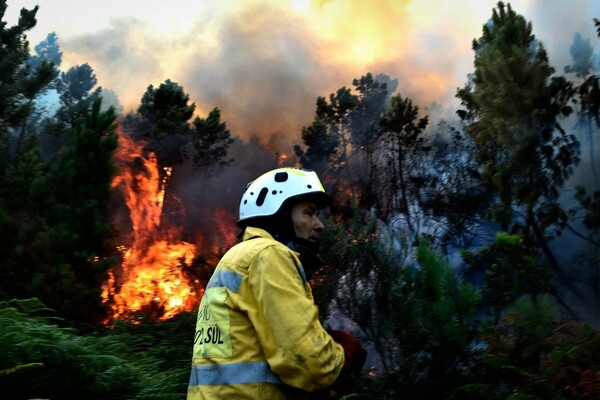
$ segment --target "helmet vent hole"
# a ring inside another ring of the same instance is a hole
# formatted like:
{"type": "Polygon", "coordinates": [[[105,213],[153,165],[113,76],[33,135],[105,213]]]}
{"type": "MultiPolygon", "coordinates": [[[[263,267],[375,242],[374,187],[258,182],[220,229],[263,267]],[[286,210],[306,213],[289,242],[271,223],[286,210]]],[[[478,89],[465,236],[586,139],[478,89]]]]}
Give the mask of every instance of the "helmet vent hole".
{"type": "Polygon", "coordinates": [[[247,204],[247,200],[244,200],[244,204],[247,204]]]}
{"type": "Polygon", "coordinates": [[[288,177],[288,173],[286,172],[280,172],[276,173],[274,178],[275,180],[275,182],[283,182],[287,181],[288,177]]]}
{"type": "Polygon", "coordinates": [[[262,206],[264,203],[264,201],[268,192],[268,188],[264,187],[265,188],[262,188],[258,196],[256,203],[257,206],[262,206]]]}
{"type": "Polygon", "coordinates": [[[307,188],[310,189],[312,188],[312,185],[309,184],[308,186],[307,184],[307,188]]]}
{"type": "Polygon", "coordinates": [[[272,192],[273,195],[276,195],[277,193],[276,189],[275,191],[274,189],[272,192]]]}

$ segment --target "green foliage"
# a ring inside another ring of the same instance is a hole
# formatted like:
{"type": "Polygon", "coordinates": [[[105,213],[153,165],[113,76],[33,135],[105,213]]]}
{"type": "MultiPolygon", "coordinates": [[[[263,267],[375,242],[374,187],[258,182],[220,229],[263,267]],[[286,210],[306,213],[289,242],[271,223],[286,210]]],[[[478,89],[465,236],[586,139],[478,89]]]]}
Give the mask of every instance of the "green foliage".
{"type": "MultiPolygon", "coordinates": [[[[358,97],[352,93],[351,89],[342,86],[335,94],[330,94],[329,103],[325,97],[318,97],[316,104],[316,114],[312,127],[303,131],[303,139],[306,139],[305,144],[313,142],[314,146],[321,147],[318,151],[322,158],[327,160],[322,171],[316,170],[322,175],[332,175],[338,177],[340,170],[345,169],[349,174],[349,168],[347,163],[349,147],[351,142],[351,112],[358,104],[358,97]]],[[[311,168],[310,164],[305,166],[311,168]]]]}
{"type": "Polygon", "coordinates": [[[490,308],[493,315],[498,318],[503,310],[523,295],[536,296],[556,292],[552,280],[552,275],[549,270],[538,264],[520,236],[499,232],[491,245],[483,247],[476,252],[465,251],[461,252],[467,267],[467,274],[485,274],[482,297],[482,305],[490,308]]]}
{"type": "Polygon", "coordinates": [[[100,112],[101,102],[97,99],[72,132],[66,147],[58,160],[35,189],[34,194],[45,214],[49,228],[41,239],[54,253],[50,259],[44,259],[35,276],[40,279],[31,284],[31,290],[41,296],[45,302],[65,315],[74,316],[80,314],[79,309],[83,306],[87,308],[87,315],[90,320],[101,317],[103,311],[99,297],[103,273],[107,270],[111,262],[108,257],[111,253],[110,245],[111,226],[107,219],[108,205],[111,198],[111,181],[115,171],[112,161],[112,155],[117,146],[117,139],[114,109],[100,112]]]}
{"type": "MultiPolygon", "coordinates": [[[[500,233],[492,245],[482,249],[476,254],[465,252],[464,256],[470,268],[487,268],[487,278],[483,288],[483,305],[491,308],[494,319],[483,328],[482,339],[487,348],[485,356],[480,364],[481,368],[472,378],[481,380],[481,384],[488,392],[506,396],[516,393],[509,398],[532,398],[536,399],[559,398],[593,398],[600,393],[600,388],[594,385],[594,377],[598,372],[598,347],[599,333],[582,323],[570,322],[558,324],[552,304],[542,293],[553,291],[547,269],[537,266],[519,236],[500,233]]],[[[467,391],[480,384],[457,389],[456,398],[478,398],[466,396],[467,391]]]]}
{"type": "Polygon", "coordinates": [[[79,335],[75,330],[61,327],[61,320],[54,318],[52,312],[36,299],[0,302],[0,372],[0,384],[3,388],[3,396],[10,398],[74,398],[97,399],[180,399],[185,397],[189,375],[190,344],[195,314],[184,314],[162,324],[137,325],[119,324],[113,329],[105,329],[85,335],[79,335]]]}
{"type": "Polygon", "coordinates": [[[143,381],[133,399],[140,400],[158,399],[173,400],[183,398],[187,392],[191,362],[191,349],[190,344],[193,340],[193,334],[196,312],[185,313],[185,312],[167,321],[155,324],[135,325],[121,322],[116,325],[113,334],[106,338],[112,345],[116,345],[117,341],[122,341],[121,348],[115,347],[116,354],[124,353],[127,361],[137,366],[143,377],[143,381]]]}
{"type": "MultiPolygon", "coordinates": [[[[557,324],[551,303],[548,298],[541,296],[535,298],[524,296],[507,309],[499,323],[487,325],[482,332],[482,338],[487,348],[484,357],[472,379],[480,383],[470,385],[487,388],[488,392],[501,398],[560,399],[594,399],[600,394],[600,387],[594,382],[600,371],[599,359],[600,351],[600,333],[581,323],[571,322],[557,324]]],[[[456,398],[476,398],[463,395],[469,391],[469,385],[456,390],[456,398]]]]}
{"type": "MultiPolygon", "coordinates": [[[[343,224],[335,223],[330,215],[322,221],[326,227],[320,235],[320,245],[319,255],[324,265],[316,271],[310,279],[315,301],[321,310],[326,310],[335,296],[337,288],[337,282],[341,273],[346,267],[350,261],[347,252],[347,238],[343,224]]],[[[323,313],[321,317],[327,317],[323,313]]]]}
{"type": "Polygon", "coordinates": [[[464,253],[471,264],[486,265],[491,271],[481,293],[462,281],[441,255],[422,241],[417,249],[416,263],[406,262],[406,252],[389,246],[384,230],[371,219],[361,218],[358,212],[348,230],[341,224],[328,226],[322,256],[326,265],[335,267],[328,278],[338,284],[327,292],[334,298],[333,308],[352,320],[348,328],[365,343],[369,343],[381,359],[381,367],[376,369],[373,378],[363,378],[355,382],[354,392],[382,398],[441,399],[537,399],[560,398],[593,399],[600,393],[597,385],[600,335],[597,330],[576,322],[558,323],[554,305],[545,295],[547,271],[536,265],[520,236],[499,233],[493,244],[477,253],[464,253]],[[489,308],[493,311],[490,319],[484,311],[489,308]]]}
{"type": "MultiPolygon", "coordinates": [[[[397,392],[413,399],[444,399],[459,383],[466,383],[477,352],[474,347],[476,336],[475,310],[479,295],[472,286],[462,282],[440,254],[431,249],[424,241],[418,246],[417,263],[404,263],[401,251],[392,247],[372,220],[368,222],[356,217],[349,236],[338,237],[335,250],[323,257],[325,263],[347,264],[344,269],[339,269],[333,309],[339,311],[355,323],[358,336],[372,344],[382,362],[380,379],[374,380],[369,390],[382,396],[397,392]]],[[[337,230],[338,234],[343,234],[344,230],[337,230]]]]}
{"type": "Polygon", "coordinates": [[[379,145],[383,133],[380,123],[380,117],[388,106],[390,97],[397,85],[397,81],[393,81],[386,76],[381,74],[374,77],[370,72],[352,81],[358,96],[358,103],[351,113],[352,128],[351,133],[351,140],[354,151],[353,156],[358,158],[356,167],[358,191],[361,195],[359,199],[360,203],[363,207],[371,207],[377,200],[377,193],[376,189],[378,168],[377,163],[377,158],[380,150],[379,145]]]}
{"type": "MultiPolygon", "coordinates": [[[[18,25],[6,29],[6,22],[0,21],[0,126],[0,197],[0,271],[4,278],[0,284],[1,298],[38,296],[62,312],[70,307],[71,314],[95,318],[101,311],[97,305],[82,313],[81,309],[98,302],[100,274],[108,267],[106,243],[109,235],[109,226],[106,222],[106,206],[110,196],[110,181],[112,177],[111,153],[117,145],[114,130],[114,113],[99,113],[98,107],[82,110],[87,119],[71,131],[72,135],[57,161],[50,166],[44,160],[37,130],[40,126],[34,100],[55,81],[60,55],[55,35],[49,35],[47,42],[37,47],[38,56],[30,56],[25,33],[36,25],[37,7],[32,10],[22,9],[18,25]]],[[[0,17],[4,17],[6,2],[0,1],[0,17]]],[[[84,81],[80,75],[71,77],[79,83],[84,81]]],[[[67,87],[69,93],[74,92],[71,86],[67,87]]],[[[84,95],[84,89],[77,99],[84,95]]]]}
{"type": "Polygon", "coordinates": [[[114,173],[112,154],[117,145],[114,110],[100,112],[100,103],[98,99],[70,134],[69,141],[56,162],[46,168],[39,161],[39,150],[33,137],[8,170],[10,173],[0,191],[5,200],[0,203],[0,234],[3,246],[10,250],[2,253],[2,271],[6,279],[0,284],[0,288],[6,296],[23,297],[37,296],[66,317],[91,321],[101,318],[104,311],[100,303],[100,287],[103,274],[111,264],[109,243],[111,227],[107,219],[108,205],[111,198],[111,181],[114,173]]]}
{"type": "MultiPolygon", "coordinates": [[[[574,282],[575,277],[565,263],[556,256],[557,251],[551,247],[550,241],[560,236],[567,225],[568,217],[561,194],[579,161],[579,142],[561,126],[561,120],[572,113],[571,102],[575,93],[574,85],[563,77],[555,76],[544,47],[534,36],[531,23],[502,2],[498,2],[490,22],[483,26],[482,36],[472,42],[475,53],[475,69],[472,81],[456,93],[465,108],[459,112],[467,132],[477,145],[477,160],[485,193],[494,202],[488,207],[487,216],[499,224],[501,230],[520,235],[534,254],[543,257],[543,262],[560,281],[561,291],[567,291],[587,306],[586,294],[574,282]]],[[[577,318],[576,311],[564,304],[571,314],[577,318]]],[[[595,299],[590,306],[597,309],[595,299]]]]}
{"type": "MultiPolygon", "coordinates": [[[[387,86],[387,82],[381,82],[386,79],[382,76],[374,77],[370,72],[359,78],[353,80],[353,85],[358,93],[358,103],[353,111],[352,116],[353,129],[352,130],[352,141],[355,147],[369,156],[369,152],[373,151],[376,143],[380,138],[382,133],[379,121],[379,117],[385,110],[388,105],[389,96],[395,88],[390,91],[387,86]]],[[[366,163],[365,168],[372,167],[366,163]]]]}
{"type": "Polygon", "coordinates": [[[492,214],[505,230],[511,228],[532,236],[539,242],[548,227],[558,222],[562,214],[557,212],[552,219],[544,214],[544,210],[556,210],[556,204],[562,185],[572,173],[573,167],[578,161],[578,143],[572,135],[567,135],[558,123],[558,118],[571,112],[567,104],[571,91],[569,83],[562,78],[551,78],[554,71],[549,64],[547,55],[541,43],[536,40],[532,33],[532,26],[509,6],[500,1],[493,14],[491,23],[484,25],[482,36],[472,44],[476,54],[473,82],[457,92],[465,109],[460,114],[465,122],[467,131],[479,146],[477,154],[484,184],[488,190],[498,194],[499,201],[492,214]],[[514,206],[524,208],[524,222],[515,218],[514,206]]]}
{"type": "Polygon", "coordinates": [[[44,366],[33,368],[21,368],[8,375],[0,376],[4,395],[10,398],[65,398],[70,397],[96,399],[108,398],[123,399],[129,398],[130,392],[124,390],[131,382],[138,379],[134,370],[128,367],[120,357],[101,352],[95,339],[77,336],[73,330],[62,328],[50,321],[46,321],[38,312],[28,311],[17,302],[7,303],[2,302],[0,306],[1,339],[0,360],[1,370],[32,363],[40,363],[44,366]]]}

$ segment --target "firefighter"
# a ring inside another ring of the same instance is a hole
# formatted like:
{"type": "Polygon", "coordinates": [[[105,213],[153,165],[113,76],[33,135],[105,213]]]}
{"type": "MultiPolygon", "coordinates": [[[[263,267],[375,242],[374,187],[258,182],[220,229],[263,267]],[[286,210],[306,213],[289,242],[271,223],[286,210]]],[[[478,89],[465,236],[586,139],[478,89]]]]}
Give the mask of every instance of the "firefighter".
{"type": "Polygon", "coordinates": [[[319,211],[329,205],[329,198],[315,172],[296,168],[279,168],[263,174],[247,186],[240,203],[238,224],[242,241],[233,247],[222,257],[206,287],[198,312],[194,339],[192,369],[188,390],[188,400],[209,399],[309,399],[312,393],[328,393],[331,387],[347,385],[349,373],[362,370],[367,352],[354,337],[344,332],[327,332],[320,323],[306,272],[319,266],[315,252],[323,225],[319,218],[319,211]]]}

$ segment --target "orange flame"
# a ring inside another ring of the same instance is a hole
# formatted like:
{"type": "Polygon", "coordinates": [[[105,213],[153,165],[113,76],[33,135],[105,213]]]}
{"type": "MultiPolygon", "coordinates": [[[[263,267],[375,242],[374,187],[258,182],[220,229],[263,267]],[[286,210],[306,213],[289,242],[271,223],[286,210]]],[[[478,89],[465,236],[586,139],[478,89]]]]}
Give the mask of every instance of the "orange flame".
{"type": "Polygon", "coordinates": [[[103,287],[102,300],[111,307],[112,317],[108,320],[121,319],[140,320],[145,314],[159,320],[168,319],[183,311],[189,311],[196,307],[202,294],[184,273],[183,269],[190,266],[197,250],[195,245],[179,240],[181,236],[180,230],[167,224],[161,217],[167,183],[171,170],[165,168],[165,176],[161,181],[156,156],[150,152],[147,158],[143,156],[144,143],[135,143],[125,135],[119,134],[119,147],[116,153],[115,162],[119,169],[119,175],[114,178],[112,186],[120,192],[129,211],[132,229],[129,247],[123,246],[119,247],[123,260],[120,269],[112,269],[103,287]]]}

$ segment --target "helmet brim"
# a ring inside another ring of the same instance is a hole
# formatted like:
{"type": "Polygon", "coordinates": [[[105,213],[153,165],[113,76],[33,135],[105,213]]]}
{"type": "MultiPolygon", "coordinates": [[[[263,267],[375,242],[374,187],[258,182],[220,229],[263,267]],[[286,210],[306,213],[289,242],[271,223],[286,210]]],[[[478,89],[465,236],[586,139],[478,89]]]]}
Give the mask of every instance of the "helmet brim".
{"type": "Polygon", "coordinates": [[[320,192],[309,193],[296,196],[289,199],[285,202],[290,202],[290,201],[295,203],[300,202],[313,202],[317,205],[318,209],[323,209],[331,205],[331,199],[326,193],[318,191],[320,192]]]}

